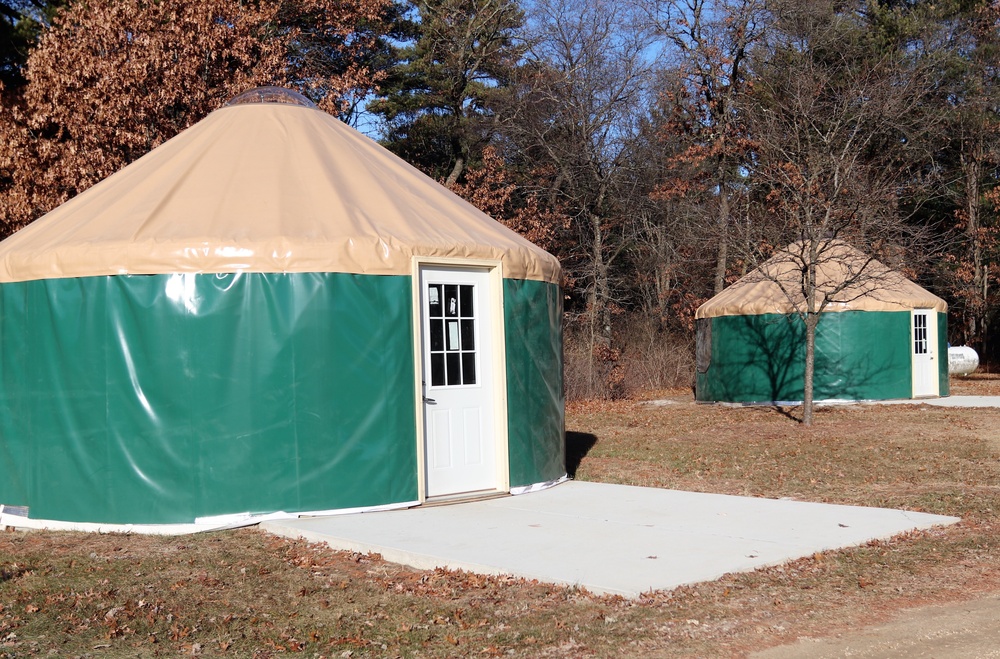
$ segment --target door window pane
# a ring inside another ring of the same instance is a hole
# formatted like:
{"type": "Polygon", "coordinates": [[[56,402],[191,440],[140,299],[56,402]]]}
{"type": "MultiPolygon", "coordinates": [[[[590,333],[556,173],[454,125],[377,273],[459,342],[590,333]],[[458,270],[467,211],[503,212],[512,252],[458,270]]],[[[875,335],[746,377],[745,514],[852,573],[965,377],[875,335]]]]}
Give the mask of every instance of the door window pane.
{"type": "Polygon", "coordinates": [[[463,384],[476,384],[476,354],[473,352],[462,353],[463,384]]]}
{"type": "Polygon", "coordinates": [[[432,386],[443,386],[446,384],[445,375],[445,361],[443,353],[438,353],[436,354],[431,354],[431,382],[432,386]]]}
{"type": "Polygon", "coordinates": [[[458,316],[458,285],[444,285],[445,297],[445,315],[448,317],[454,317],[458,316]]]}
{"type": "Polygon", "coordinates": [[[470,284],[428,284],[427,291],[429,317],[427,321],[432,386],[451,386],[474,385],[478,382],[476,326],[477,320],[475,315],[476,295],[475,286],[470,284]]]}
{"type": "Polygon", "coordinates": [[[430,319],[429,323],[430,327],[430,347],[431,351],[443,351],[444,347],[444,337],[443,320],[435,319],[430,319]]]}
{"type": "Polygon", "coordinates": [[[924,314],[916,314],[913,316],[914,326],[914,353],[920,355],[927,354],[928,350],[927,339],[927,316],[924,314]]]}
{"type": "Polygon", "coordinates": [[[460,353],[454,352],[446,353],[447,367],[447,385],[459,385],[463,384],[461,376],[461,368],[460,353]]]}
{"type": "Polygon", "coordinates": [[[475,323],[474,319],[461,319],[461,349],[465,351],[475,350],[475,323]]]}
{"type": "Polygon", "coordinates": [[[447,351],[456,351],[461,349],[461,346],[459,332],[459,322],[455,320],[446,320],[447,351]]]}
{"type": "Polygon", "coordinates": [[[434,318],[438,318],[442,317],[442,306],[441,302],[442,296],[442,286],[439,284],[433,284],[428,287],[428,297],[429,317],[434,318]]]}
{"type": "Polygon", "coordinates": [[[460,312],[462,317],[470,318],[475,316],[473,286],[465,285],[460,286],[460,312]]]}

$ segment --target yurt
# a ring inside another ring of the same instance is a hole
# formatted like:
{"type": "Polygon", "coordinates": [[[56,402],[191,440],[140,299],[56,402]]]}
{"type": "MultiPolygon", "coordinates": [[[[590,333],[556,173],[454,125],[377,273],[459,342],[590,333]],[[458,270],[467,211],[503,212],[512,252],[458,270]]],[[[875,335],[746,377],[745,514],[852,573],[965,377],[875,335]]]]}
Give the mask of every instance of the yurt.
{"type": "Polygon", "coordinates": [[[805,325],[798,311],[805,309],[804,285],[809,259],[816,263],[817,305],[826,303],[816,329],[814,400],[880,400],[948,396],[947,307],[945,301],[841,240],[819,241],[813,260],[808,242],[793,243],[701,306],[696,313],[696,397],[698,401],[753,403],[799,402],[804,398],[805,325]]]}
{"type": "Polygon", "coordinates": [[[248,92],[135,162],[0,243],[0,512],[19,525],[122,525],[177,529],[216,527],[269,514],[300,514],[410,506],[428,501],[529,491],[565,476],[560,273],[557,260],[294,92],[266,87],[248,92]]]}

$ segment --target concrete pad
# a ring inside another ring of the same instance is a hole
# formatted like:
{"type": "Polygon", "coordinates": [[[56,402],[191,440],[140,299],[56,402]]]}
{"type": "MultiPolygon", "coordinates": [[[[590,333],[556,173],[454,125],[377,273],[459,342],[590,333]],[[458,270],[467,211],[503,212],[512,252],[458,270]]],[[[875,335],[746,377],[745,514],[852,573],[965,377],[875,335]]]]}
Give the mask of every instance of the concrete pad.
{"type": "Polygon", "coordinates": [[[279,535],[329,543],[334,549],[380,553],[385,559],[421,569],[444,567],[488,574],[508,574],[546,582],[581,586],[591,591],[635,597],[648,590],[671,589],[681,585],[716,579],[727,573],[752,570],[827,550],[862,544],[873,539],[884,539],[906,531],[956,523],[958,518],[895,510],[686,492],[632,486],[570,481],[544,491],[513,497],[408,510],[262,522],[261,528],[279,535]]]}

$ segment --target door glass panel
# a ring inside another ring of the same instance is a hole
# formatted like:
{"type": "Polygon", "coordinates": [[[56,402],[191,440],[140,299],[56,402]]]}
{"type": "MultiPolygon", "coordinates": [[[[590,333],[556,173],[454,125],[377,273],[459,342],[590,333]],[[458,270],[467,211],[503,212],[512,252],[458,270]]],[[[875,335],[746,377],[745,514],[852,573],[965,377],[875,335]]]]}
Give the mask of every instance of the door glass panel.
{"type": "Polygon", "coordinates": [[[458,316],[458,285],[453,285],[449,284],[444,286],[445,296],[445,315],[448,317],[454,317],[458,316]]]}
{"type": "Polygon", "coordinates": [[[927,354],[928,350],[927,339],[927,316],[923,314],[916,314],[913,316],[914,324],[914,354],[927,354]]]}
{"type": "Polygon", "coordinates": [[[468,285],[460,286],[460,312],[462,317],[470,318],[475,316],[474,303],[473,287],[468,285]]]}
{"type": "Polygon", "coordinates": [[[447,385],[462,385],[460,353],[456,352],[450,352],[446,353],[447,365],[447,385]]]}
{"type": "Polygon", "coordinates": [[[428,287],[429,318],[438,318],[442,317],[442,307],[441,303],[442,291],[442,286],[439,284],[433,284],[428,287]]]}
{"type": "Polygon", "coordinates": [[[446,320],[447,334],[446,332],[447,340],[447,350],[451,351],[456,350],[456,351],[461,349],[461,345],[459,335],[459,322],[456,320],[446,320]]]}
{"type": "Polygon", "coordinates": [[[445,361],[443,353],[437,353],[435,354],[431,354],[431,382],[432,386],[443,386],[446,384],[445,377],[445,361]]]}
{"type": "Polygon", "coordinates": [[[475,327],[473,319],[461,319],[461,349],[465,351],[475,350],[475,327]]]}
{"type": "Polygon", "coordinates": [[[475,286],[471,284],[428,284],[427,291],[429,316],[427,323],[429,338],[431,381],[432,386],[456,386],[477,384],[477,350],[475,305],[476,295],[475,286]]]}
{"type": "Polygon", "coordinates": [[[429,323],[430,327],[430,345],[431,351],[442,351],[444,348],[444,337],[443,320],[435,319],[431,319],[429,323]]]}
{"type": "Polygon", "coordinates": [[[463,384],[476,384],[476,354],[472,352],[462,353],[463,384]]]}

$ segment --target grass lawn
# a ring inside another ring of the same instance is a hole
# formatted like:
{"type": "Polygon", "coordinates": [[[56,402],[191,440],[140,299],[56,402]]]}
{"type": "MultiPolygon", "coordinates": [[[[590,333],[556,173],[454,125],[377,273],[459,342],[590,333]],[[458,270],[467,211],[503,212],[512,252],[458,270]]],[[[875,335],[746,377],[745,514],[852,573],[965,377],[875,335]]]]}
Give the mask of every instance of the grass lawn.
{"type": "MultiPolygon", "coordinates": [[[[652,395],[660,404],[640,401],[572,403],[567,409],[569,448],[578,479],[744,495],[890,507],[961,516],[961,524],[849,550],[819,554],[786,565],[670,591],[650,593],[636,601],[594,596],[578,590],[512,579],[445,571],[421,572],[386,563],[378,557],[330,551],[324,547],[270,537],[254,529],[170,538],[134,536],[0,531],[0,656],[176,656],[180,654],[265,657],[289,653],[329,657],[676,657],[737,656],[804,635],[823,635],[881,620],[906,607],[965,598],[1000,588],[1000,410],[945,409],[926,406],[860,406],[821,408],[814,428],[806,430],[792,419],[799,411],[695,405],[689,392],[671,391],[652,395]]],[[[953,382],[953,394],[1000,394],[1000,377],[953,382]]]]}

